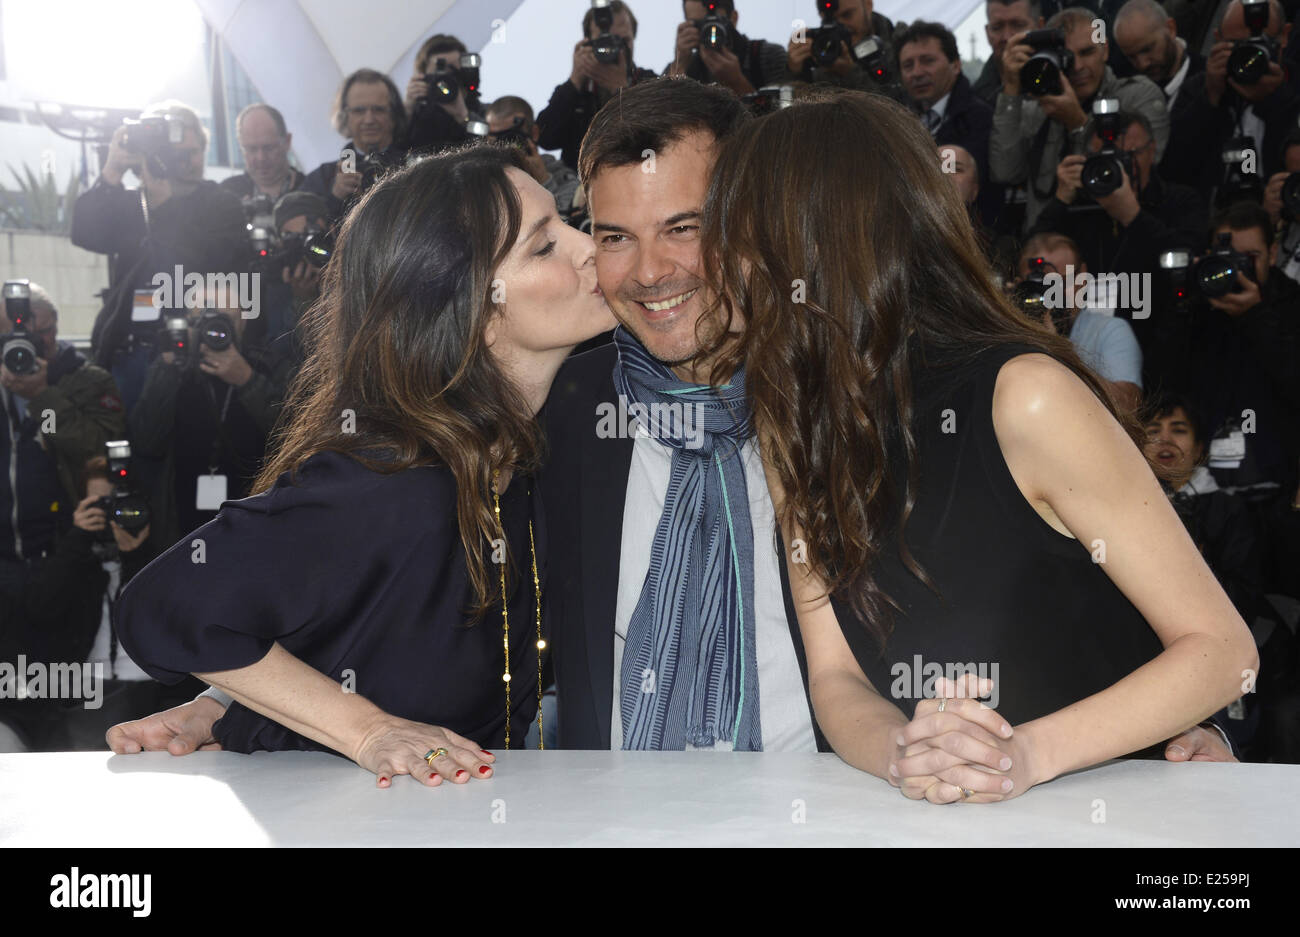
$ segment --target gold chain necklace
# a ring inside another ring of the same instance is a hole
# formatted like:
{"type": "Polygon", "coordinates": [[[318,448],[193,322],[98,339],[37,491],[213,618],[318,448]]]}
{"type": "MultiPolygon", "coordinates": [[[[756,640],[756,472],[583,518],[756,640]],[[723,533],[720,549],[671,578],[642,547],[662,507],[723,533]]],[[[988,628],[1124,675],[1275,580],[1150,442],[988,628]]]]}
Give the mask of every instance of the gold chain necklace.
{"type": "MultiPolygon", "coordinates": [[[[546,643],[542,636],[541,597],[532,518],[529,522],[530,549],[535,592],[537,637],[536,641],[538,674],[537,685],[537,722],[539,737],[539,749],[544,749],[542,706],[543,689],[542,682],[542,656],[546,643]]],[[[506,751],[510,749],[511,695],[510,649],[505,566],[504,561],[500,565],[501,594],[503,621],[503,637],[505,668],[502,678],[505,686],[506,700],[505,744],[506,751]]],[[[502,544],[506,541],[500,510],[499,470],[493,470],[493,492],[496,521],[502,544]]]]}

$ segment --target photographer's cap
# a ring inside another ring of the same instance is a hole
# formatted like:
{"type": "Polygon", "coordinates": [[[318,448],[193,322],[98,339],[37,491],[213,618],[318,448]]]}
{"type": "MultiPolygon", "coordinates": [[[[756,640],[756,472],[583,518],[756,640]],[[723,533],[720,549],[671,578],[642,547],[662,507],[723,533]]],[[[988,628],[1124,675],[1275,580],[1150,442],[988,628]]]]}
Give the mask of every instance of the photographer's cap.
{"type": "Polygon", "coordinates": [[[329,211],[324,199],[314,193],[301,191],[294,191],[283,196],[275,205],[273,214],[275,227],[278,232],[288,220],[304,215],[310,219],[329,220],[329,211]]]}

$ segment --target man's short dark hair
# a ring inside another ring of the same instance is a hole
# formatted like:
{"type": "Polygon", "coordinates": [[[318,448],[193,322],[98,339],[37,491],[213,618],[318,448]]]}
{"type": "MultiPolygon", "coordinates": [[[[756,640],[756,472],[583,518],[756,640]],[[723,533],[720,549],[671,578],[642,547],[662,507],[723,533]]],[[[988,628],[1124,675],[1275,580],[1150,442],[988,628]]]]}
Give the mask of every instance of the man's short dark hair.
{"type": "Polygon", "coordinates": [[[353,85],[359,83],[365,84],[378,83],[385,85],[388,92],[390,112],[393,118],[395,143],[403,140],[406,133],[406,111],[400,93],[395,84],[386,74],[373,69],[363,68],[355,71],[345,78],[336,96],[334,104],[334,125],[339,134],[347,134],[347,95],[353,85]]]}
{"type": "Polygon", "coordinates": [[[1143,423],[1152,423],[1170,416],[1178,409],[1182,409],[1196,441],[1203,444],[1206,440],[1203,416],[1189,397],[1180,393],[1166,392],[1143,408],[1143,423]]]}
{"type": "Polygon", "coordinates": [[[521,97],[515,96],[503,96],[492,102],[488,108],[488,114],[506,115],[511,114],[522,114],[525,119],[523,130],[530,131],[536,117],[530,103],[521,97]]]}
{"type": "MultiPolygon", "coordinates": [[[[1041,4],[1040,0],[1023,0],[1027,6],[1029,14],[1033,22],[1036,23],[1041,15],[1041,4]]],[[[986,12],[988,6],[995,3],[1001,6],[1010,6],[1022,0],[987,0],[986,5],[986,12]]]]}
{"type": "Polygon", "coordinates": [[[1266,247],[1271,248],[1274,238],[1274,225],[1268,212],[1258,203],[1250,200],[1235,201],[1214,215],[1209,230],[1211,243],[1213,243],[1216,231],[1225,227],[1232,231],[1247,231],[1256,227],[1262,232],[1266,247]]]}
{"type": "Polygon", "coordinates": [[[1046,23],[1046,28],[1060,29],[1068,34],[1081,26],[1091,27],[1092,22],[1099,18],[1097,14],[1088,8],[1080,6],[1074,6],[1062,9],[1052,16],[1046,23]]]}
{"type": "Polygon", "coordinates": [[[415,62],[415,73],[421,75],[427,74],[432,61],[440,54],[444,55],[450,53],[466,54],[468,50],[464,43],[456,37],[448,34],[437,34],[424,41],[417,54],[415,62]]]}
{"type": "Polygon", "coordinates": [[[639,83],[608,102],[595,116],[582,142],[579,160],[579,175],[584,185],[588,185],[601,170],[642,163],[646,151],[662,152],[692,132],[705,130],[721,141],[751,117],[748,110],[734,92],[718,86],[707,86],[683,76],[660,78],[639,83]]]}
{"type": "Polygon", "coordinates": [[[281,112],[276,108],[261,102],[251,104],[242,109],[237,116],[235,122],[237,134],[244,120],[250,113],[260,110],[265,112],[272,121],[280,137],[286,136],[288,132],[285,120],[281,112]]]}
{"type": "MultiPolygon", "coordinates": [[[[630,8],[623,0],[611,0],[609,7],[612,16],[616,17],[622,13],[626,13],[629,19],[632,30],[633,38],[637,36],[638,25],[637,20],[630,8]]],[[[589,8],[585,14],[582,23],[584,36],[591,39],[591,31],[595,16],[594,9],[589,8]]]]}
{"type": "Polygon", "coordinates": [[[895,65],[901,57],[902,49],[906,44],[931,39],[937,39],[948,62],[954,62],[960,59],[955,35],[941,23],[918,20],[896,32],[890,40],[895,51],[895,65]]]}
{"type": "Polygon", "coordinates": [[[1049,252],[1062,248],[1069,250],[1074,257],[1076,266],[1083,262],[1082,254],[1078,245],[1073,239],[1062,233],[1050,231],[1043,231],[1031,235],[1023,244],[1017,258],[1017,268],[1021,259],[1044,255],[1049,252]]]}

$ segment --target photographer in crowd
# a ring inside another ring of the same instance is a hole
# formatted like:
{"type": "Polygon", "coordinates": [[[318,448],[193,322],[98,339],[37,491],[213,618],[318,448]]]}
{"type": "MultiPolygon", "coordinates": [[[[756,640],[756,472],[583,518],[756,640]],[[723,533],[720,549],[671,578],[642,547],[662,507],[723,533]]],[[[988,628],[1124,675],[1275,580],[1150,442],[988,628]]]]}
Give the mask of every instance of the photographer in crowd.
{"type": "Polygon", "coordinates": [[[406,111],[397,88],[389,77],[372,69],[362,68],[347,76],[341,85],[334,102],[334,127],[347,140],[339,160],[323,163],[309,174],[302,188],[324,198],[329,209],[331,225],[337,222],[355,199],[359,198],[380,174],[401,164],[405,159],[406,111]]]}
{"type": "Polygon", "coordinates": [[[894,33],[893,44],[898,53],[895,68],[907,98],[907,102],[939,145],[956,144],[972,156],[981,173],[979,181],[981,190],[980,213],[984,223],[990,227],[996,218],[1002,199],[1002,188],[992,185],[987,178],[988,145],[992,122],[992,108],[975,96],[969,81],[963,73],[955,36],[942,24],[917,21],[894,33]]]}
{"type": "Polygon", "coordinates": [[[1042,27],[1041,3],[1037,0],[985,0],[986,17],[985,34],[992,51],[972,87],[974,94],[993,108],[1003,85],[1004,54],[1009,38],[1042,27]]]}
{"type": "Polygon", "coordinates": [[[1142,353],[1129,322],[1114,316],[1111,311],[1079,307],[1082,290],[1060,289],[1062,300],[1058,302],[1038,288],[1045,276],[1055,275],[1065,285],[1073,274],[1076,287],[1081,286],[1088,267],[1075,243],[1068,237],[1059,233],[1045,232],[1030,237],[1023,246],[1017,265],[1019,296],[1036,293],[1040,303],[1024,306],[1050,330],[1067,336],[1084,362],[1106,381],[1113,397],[1129,412],[1135,412],[1141,403],[1142,387],[1142,353]]]}
{"type": "Polygon", "coordinates": [[[481,103],[476,92],[480,81],[476,56],[471,60],[464,44],[454,36],[439,34],[426,39],[417,53],[414,72],[407,86],[405,105],[411,121],[407,141],[410,150],[421,155],[436,153],[466,142],[470,137],[466,124],[472,118],[482,120],[481,103]]]}
{"type": "Polygon", "coordinates": [[[1256,204],[1240,200],[1219,213],[1212,222],[1210,243],[1216,269],[1211,277],[1195,276],[1202,294],[1188,317],[1182,318],[1173,349],[1183,369],[1176,386],[1187,389],[1204,418],[1210,441],[1211,468],[1221,486],[1256,490],[1262,497],[1280,488],[1289,492],[1295,486],[1300,452],[1300,286],[1276,269],[1278,248],[1269,214],[1256,204]]]}
{"type": "Polygon", "coordinates": [[[1289,132],[1283,144],[1281,168],[1269,178],[1263,195],[1262,206],[1268,213],[1275,226],[1281,225],[1279,257],[1277,267],[1294,281],[1300,283],[1300,177],[1287,184],[1296,173],[1300,173],[1300,127],[1289,132]]]}
{"type": "Polygon", "coordinates": [[[95,363],[112,373],[129,413],[141,389],[156,338],[158,311],[153,304],[155,273],[171,276],[179,265],[187,275],[246,271],[248,250],[244,215],[238,197],[202,177],[208,134],[194,110],[176,102],[166,102],[147,108],[139,122],[128,123],[114,132],[102,170],[92,187],[77,197],[71,223],[71,242],[92,252],[110,255],[110,282],[91,334],[95,363]],[[132,171],[141,181],[141,188],[129,190],[122,185],[126,171],[132,171]]]}
{"type": "Polygon", "coordinates": [[[677,28],[675,59],[664,72],[674,77],[683,75],[707,84],[715,82],[729,88],[741,97],[750,94],[765,86],[780,84],[786,79],[786,51],[780,45],[762,40],[752,40],[737,29],[739,15],[733,0],[684,0],[682,6],[685,19],[677,28]]]}
{"type": "Polygon", "coordinates": [[[829,0],[829,7],[820,1],[816,5],[822,18],[821,25],[795,34],[787,46],[787,70],[790,78],[818,83],[826,83],[855,90],[884,92],[890,89],[889,67],[894,63],[890,40],[894,30],[893,22],[874,11],[872,0],[829,0]]]}
{"type": "MultiPolygon", "coordinates": [[[[1201,120],[1193,95],[1182,93],[1184,89],[1204,79],[1205,59],[1177,35],[1174,21],[1155,0],[1128,0],[1117,14],[1114,25],[1114,40],[1136,73],[1145,75],[1164,91],[1170,122],[1170,142],[1161,166],[1162,170],[1172,169],[1175,176],[1180,176],[1178,162],[1188,146],[1200,147],[1196,138],[1201,120]]],[[[1172,177],[1166,172],[1167,177],[1186,184],[1194,184],[1194,179],[1172,177]]]]}
{"type": "Polygon", "coordinates": [[[311,192],[291,192],[275,203],[273,219],[281,245],[271,258],[271,274],[289,288],[291,300],[287,318],[279,324],[267,319],[263,335],[270,343],[286,336],[290,337],[296,358],[298,351],[295,329],[304,312],[319,297],[321,271],[333,248],[332,236],[329,231],[328,209],[324,200],[311,192]]]}
{"type": "Polygon", "coordinates": [[[6,317],[0,323],[0,403],[4,410],[4,431],[0,433],[0,585],[0,591],[16,597],[67,526],[86,459],[102,451],[105,441],[125,434],[125,412],[111,374],[88,362],[73,346],[57,340],[57,310],[50,296],[39,285],[15,280],[5,286],[6,317]]]}
{"type": "Polygon", "coordinates": [[[236,117],[236,135],[245,166],[245,172],[230,177],[220,183],[222,187],[232,192],[243,201],[262,195],[273,203],[286,194],[302,187],[307,176],[290,165],[289,156],[292,144],[292,136],[280,111],[266,104],[254,103],[244,108],[236,117]]]}
{"type": "Polygon", "coordinates": [[[218,308],[219,297],[207,296],[207,308],[187,310],[188,316],[165,319],[168,344],[151,366],[142,396],[129,421],[136,454],[164,461],[161,478],[148,493],[154,511],[153,534],[160,553],[189,531],[212,519],[222,502],[245,497],[261,466],[269,435],[277,419],[293,366],[282,342],[270,346],[251,340],[240,309],[218,308]]]}
{"type": "Polygon", "coordinates": [[[1059,163],[1067,154],[1082,153],[1093,132],[1092,112],[1095,99],[1117,99],[1123,111],[1142,113],[1152,129],[1157,162],[1163,155],[1169,127],[1163,92],[1146,76],[1117,79],[1106,64],[1108,49],[1104,37],[1094,35],[1094,13],[1081,7],[1070,7],[1048,20],[1049,33],[1017,34],[1004,54],[1003,89],[997,98],[990,141],[990,177],[1004,184],[1028,183],[1026,225],[1031,228],[1053,193],[1059,163]],[[1026,73],[1033,81],[1022,87],[1022,72],[1033,57],[1035,66],[1026,73]]]}
{"type": "Polygon", "coordinates": [[[655,72],[634,65],[634,49],[638,22],[628,5],[621,0],[610,0],[607,6],[590,8],[583,17],[582,26],[584,38],[574,47],[572,72],[570,78],[556,87],[547,105],[536,118],[540,131],[538,144],[542,149],[561,152],[562,161],[576,172],[581,141],[596,112],[620,90],[638,82],[655,78],[655,72]]]}
{"type": "MultiPolygon", "coordinates": [[[[1114,142],[1103,141],[1100,130],[1090,139],[1090,155],[1067,155],[1058,166],[1056,191],[1038,217],[1034,230],[1058,232],[1069,236],[1079,247],[1088,269],[1098,273],[1116,273],[1154,284],[1159,271],[1159,254],[1172,249],[1193,249],[1201,242],[1208,219],[1206,201],[1192,188],[1164,181],[1155,167],[1155,142],[1149,123],[1143,114],[1121,112],[1101,118],[1114,142]],[[1096,154],[1107,147],[1111,158],[1096,154]]],[[[1145,297],[1145,310],[1119,309],[1115,313],[1131,320],[1132,328],[1143,350],[1148,385],[1163,383],[1170,369],[1162,339],[1172,314],[1171,300],[1166,291],[1156,292],[1153,285],[1145,297]]]]}
{"type": "Polygon", "coordinates": [[[1291,29],[1277,0],[1231,0],[1208,57],[1204,74],[1189,82],[1180,94],[1191,110],[1192,129],[1180,142],[1179,150],[1171,151],[1163,169],[1169,178],[1208,188],[1219,184],[1225,175],[1225,151],[1252,150],[1254,166],[1232,167],[1259,184],[1281,168],[1283,143],[1300,115],[1300,97],[1281,64],[1291,29]]]}
{"type": "Polygon", "coordinates": [[[518,147],[522,152],[530,175],[554,197],[558,213],[571,223],[579,219],[574,216],[584,214],[585,199],[576,172],[554,156],[538,152],[537,143],[540,133],[530,105],[523,98],[515,96],[500,97],[490,105],[486,115],[490,133],[495,139],[518,147]]]}

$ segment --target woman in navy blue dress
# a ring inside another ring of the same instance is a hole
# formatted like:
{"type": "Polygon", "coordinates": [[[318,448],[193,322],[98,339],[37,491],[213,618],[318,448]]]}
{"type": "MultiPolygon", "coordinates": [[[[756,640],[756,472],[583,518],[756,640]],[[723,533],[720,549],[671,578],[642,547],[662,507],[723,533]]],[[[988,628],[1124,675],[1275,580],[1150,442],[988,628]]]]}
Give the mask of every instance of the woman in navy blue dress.
{"type": "MultiPolygon", "coordinates": [[[[596,284],[593,241],[560,221],[552,197],[528,176],[516,151],[482,146],[414,163],[379,182],[348,216],[306,327],[310,351],[252,497],[232,503],[140,573],[122,595],[116,623],[122,646],[154,678],[174,683],[192,672],[235,699],[213,729],[213,742],[230,751],[323,749],[345,755],[376,774],[381,787],[406,773],[429,785],[490,776],[492,756],[480,746],[521,745],[538,707],[538,687],[545,655],[545,523],[532,483],[543,441],[535,419],[558,369],[572,348],[614,324],[596,284]]],[[[115,727],[108,739],[116,751],[138,751],[141,745],[115,727]]]]}

